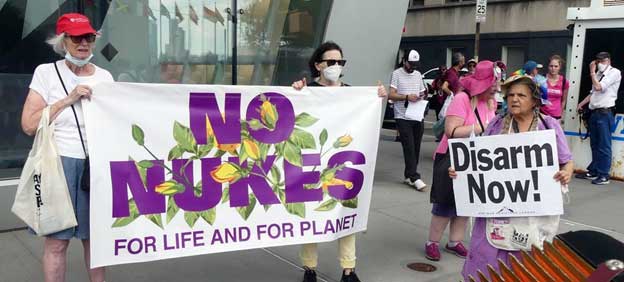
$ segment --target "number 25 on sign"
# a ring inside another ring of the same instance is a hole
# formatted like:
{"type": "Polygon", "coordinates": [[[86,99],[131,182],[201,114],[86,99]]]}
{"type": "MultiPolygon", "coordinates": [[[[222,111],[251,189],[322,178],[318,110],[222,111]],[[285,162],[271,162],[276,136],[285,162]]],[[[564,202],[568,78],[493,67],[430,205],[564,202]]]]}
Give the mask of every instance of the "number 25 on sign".
{"type": "Polygon", "coordinates": [[[476,4],[476,22],[484,22],[486,21],[487,5],[487,0],[478,0],[476,4]]]}

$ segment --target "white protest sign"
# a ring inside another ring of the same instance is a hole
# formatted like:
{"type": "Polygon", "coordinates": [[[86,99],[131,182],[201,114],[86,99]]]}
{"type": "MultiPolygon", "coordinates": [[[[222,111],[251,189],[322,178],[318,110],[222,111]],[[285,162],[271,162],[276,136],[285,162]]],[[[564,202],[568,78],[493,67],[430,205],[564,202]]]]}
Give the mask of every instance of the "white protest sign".
{"type": "Polygon", "coordinates": [[[374,87],[310,87],[298,92],[291,87],[102,83],[95,86],[93,96],[85,108],[91,170],[90,221],[92,267],[157,260],[213,253],[296,244],[331,241],[366,229],[376,160],[382,103],[374,87]]]}
{"type": "Polygon", "coordinates": [[[561,185],[552,178],[559,169],[557,148],[554,130],[544,130],[524,133],[449,140],[449,151],[451,155],[451,165],[457,172],[457,178],[453,181],[454,193],[458,215],[476,217],[508,217],[558,215],[563,214],[563,205],[561,193],[561,185]]]}
{"type": "Polygon", "coordinates": [[[486,22],[487,6],[487,0],[477,0],[476,5],[476,21],[477,23],[481,23],[486,22]]]}

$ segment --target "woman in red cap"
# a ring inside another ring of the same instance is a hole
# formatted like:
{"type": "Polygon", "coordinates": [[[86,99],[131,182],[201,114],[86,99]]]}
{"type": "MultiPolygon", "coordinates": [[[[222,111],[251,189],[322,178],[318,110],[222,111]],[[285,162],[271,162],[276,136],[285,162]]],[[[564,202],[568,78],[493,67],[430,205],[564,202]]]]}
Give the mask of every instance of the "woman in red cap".
{"type": "Polygon", "coordinates": [[[87,144],[81,100],[90,98],[92,94],[91,85],[100,82],[112,82],[113,78],[109,72],[89,62],[92,57],[97,33],[86,16],[74,13],[62,15],[57,21],[56,36],[47,41],[57,54],[64,56],[63,60],[39,65],[35,70],[28,95],[25,102],[22,114],[21,125],[24,132],[31,136],[35,134],[44,108],[50,106],[50,118],[55,124],[54,134],[78,225],[72,228],[55,233],[46,236],[44,244],[43,265],[45,281],[64,281],[65,277],[67,248],[72,237],[82,240],[85,260],[91,281],[104,282],[104,268],[90,268],[89,227],[89,192],[87,187],[81,185],[83,172],[88,165],[87,144]]]}
{"type": "Polygon", "coordinates": [[[433,204],[431,221],[429,231],[429,239],[425,245],[425,255],[428,260],[438,261],[441,257],[439,246],[446,226],[450,224],[449,242],[444,246],[446,251],[462,258],[467,257],[467,250],[462,243],[468,218],[457,216],[453,191],[452,180],[447,173],[450,166],[450,159],[448,155],[448,138],[463,138],[468,137],[473,133],[478,135],[485,131],[490,121],[495,117],[496,105],[494,94],[500,89],[501,69],[494,62],[485,60],[480,62],[476,65],[474,73],[461,79],[460,84],[464,90],[456,94],[447,111],[445,123],[445,133],[434,154],[434,166],[433,179],[430,200],[433,204]]]}

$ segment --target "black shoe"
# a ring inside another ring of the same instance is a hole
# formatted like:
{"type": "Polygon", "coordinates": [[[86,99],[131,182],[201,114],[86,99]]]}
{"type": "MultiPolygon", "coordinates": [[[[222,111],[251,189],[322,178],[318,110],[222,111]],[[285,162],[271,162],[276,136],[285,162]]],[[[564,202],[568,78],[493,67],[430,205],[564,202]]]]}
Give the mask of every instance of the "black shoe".
{"type": "Polygon", "coordinates": [[[592,180],[596,179],[598,176],[589,172],[585,173],[579,173],[575,175],[575,178],[579,179],[583,179],[592,180]]]}
{"type": "Polygon", "coordinates": [[[304,267],[305,272],[304,273],[303,281],[301,282],[317,282],[316,274],[315,270],[304,267]]]}
{"type": "Polygon", "coordinates": [[[593,180],[592,181],[591,183],[595,185],[604,185],[609,184],[609,179],[608,177],[600,176],[602,177],[598,177],[593,180]]]}
{"type": "Polygon", "coordinates": [[[345,274],[344,269],[342,275],[340,282],[361,282],[357,276],[354,270],[349,273],[351,274],[347,275],[345,274]]]}

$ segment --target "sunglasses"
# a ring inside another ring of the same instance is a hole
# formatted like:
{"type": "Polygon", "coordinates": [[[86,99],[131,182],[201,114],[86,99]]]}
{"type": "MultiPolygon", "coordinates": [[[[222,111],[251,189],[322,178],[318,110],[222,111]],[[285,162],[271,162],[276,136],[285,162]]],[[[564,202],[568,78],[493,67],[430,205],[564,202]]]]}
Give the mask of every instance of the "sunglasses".
{"type": "Polygon", "coordinates": [[[339,64],[341,66],[345,66],[347,61],[345,60],[339,60],[329,59],[327,60],[322,60],[319,62],[326,62],[327,66],[332,66],[336,64],[339,64]]]}
{"type": "Polygon", "coordinates": [[[89,43],[91,43],[95,42],[96,36],[95,34],[83,34],[85,35],[74,36],[70,35],[69,37],[73,43],[78,44],[79,44],[84,40],[85,40],[89,43]]]}

